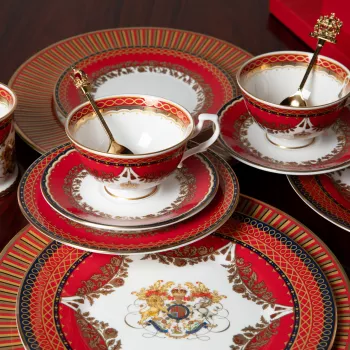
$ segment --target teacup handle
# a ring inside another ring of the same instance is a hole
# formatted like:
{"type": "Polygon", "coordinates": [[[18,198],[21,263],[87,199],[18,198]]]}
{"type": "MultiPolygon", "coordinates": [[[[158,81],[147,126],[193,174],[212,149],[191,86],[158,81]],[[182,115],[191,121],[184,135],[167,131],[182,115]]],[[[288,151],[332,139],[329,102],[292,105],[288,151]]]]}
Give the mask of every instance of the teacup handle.
{"type": "Polygon", "coordinates": [[[205,151],[218,139],[220,132],[220,128],[218,120],[218,116],[215,114],[211,114],[203,113],[205,114],[200,114],[198,118],[199,121],[195,128],[194,132],[191,138],[192,138],[198,135],[201,131],[203,127],[205,121],[211,121],[215,126],[214,132],[212,136],[206,141],[203,142],[197,146],[194,147],[186,151],[185,152],[181,161],[178,167],[182,168],[182,162],[189,157],[195,154],[200,153],[205,151]]]}

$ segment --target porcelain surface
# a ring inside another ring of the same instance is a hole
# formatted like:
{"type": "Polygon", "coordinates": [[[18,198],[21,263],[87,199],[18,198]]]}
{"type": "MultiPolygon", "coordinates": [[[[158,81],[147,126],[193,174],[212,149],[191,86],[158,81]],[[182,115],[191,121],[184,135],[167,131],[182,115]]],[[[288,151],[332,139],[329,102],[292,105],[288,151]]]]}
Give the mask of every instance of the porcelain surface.
{"type": "Polygon", "coordinates": [[[109,145],[109,139],[99,123],[89,103],[81,104],[67,116],[66,131],[69,138],[79,153],[81,161],[87,171],[97,180],[104,184],[108,191],[119,197],[130,199],[140,199],[153,193],[155,187],[168,178],[177,168],[182,166],[182,162],[190,156],[204,151],[216,141],[220,133],[217,114],[199,114],[197,126],[190,113],[174,102],[151,96],[131,95],[116,95],[99,99],[95,101],[99,109],[105,110],[106,120],[116,140],[130,149],[134,154],[112,154],[107,152],[109,145]],[[186,151],[187,142],[201,132],[205,121],[212,122],[214,131],[209,139],[186,151]]]}
{"type": "Polygon", "coordinates": [[[149,230],[170,225],[196,214],[211,202],[218,190],[219,182],[217,171],[208,158],[203,155],[196,155],[185,160],[183,167],[178,169],[156,188],[150,196],[137,200],[128,200],[111,195],[106,188],[86,171],[80,162],[78,153],[74,150],[69,149],[50,162],[45,169],[41,182],[41,190],[48,203],[60,214],[72,220],[88,226],[129,232],[134,231],[149,230]]]}
{"type": "Polygon", "coordinates": [[[350,231],[350,168],[346,168],[337,171],[322,175],[314,176],[289,176],[288,179],[293,188],[303,201],[319,214],[326,219],[345,230],[350,231]]]}
{"type": "Polygon", "coordinates": [[[310,139],[319,136],[335,123],[347,102],[350,90],[349,76],[350,72],[345,66],[330,58],[319,55],[303,91],[307,106],[300,108],[280,105],[281,101],[296,92],[311,58],[311,53],[293,51],[283,51],[264,54],[253,58],[243,64],[237,74],[237,80],[243,95],[248,111],[259,125],[273,141],[283,147],[296,148],[306,146],[310,143],[310,139]]]}
{"type": "MultiPolygon", "coordinates": [[[[344,318],[339,318],[339,332],[333,345],[337,319],[335,305],[346,306],[346,296],[349,292],[344,272],[334,269],[333,257],[315,235],[285,214],[261,202],[242,196],[236,214],[217,233],[189,246],[169,252],[128,257],[91,254],[51,241],[41,244],[36,254],[38,258],[32,266],[25,269],[25,277],[18,296],[19,313],[17,319],[22,340],[29,349],[46,345],[47,349],[76,348],[92,348],[97,345],[110,349],[144,347],[176,349],[180,346],[186,349],[230,348],[241,350],[251,347],[258,349],[339,349],[348,342],[349,333],[344,318]],[[336,299],[332,294],[327,278],[331,274],[337,278],[336,299]],[[312,259],[321,254],[323,270],[312,259]]],[[[343,307],[339,307],[340,316],[347,314],[343,307]]]]}
{"type": "Polygon", "coordinates": [[[222,159],[209,150],[205,155],[215,167],[219,175],[219,188],[213,200],[201,211],[187,220],[182,221],[164,228],[142,232],[129,233],[93,228],[74,222],[57,213],[47,202],[42,194],[40,185],[42,177],[48,163],[67,150],[72,149],[71,145],[67,144],[54,149],[34,162],[24,175],[19,186],[18,192],[20,207],[28,220],[43,233],[63,243],[80,249],[108,254],[135,254],[164,251],[187,245],[203,238],[216,230],[228,220],[237,205],[239,196],[239,188],[237,179],[231,167],[222,159]]]}
{"type": "Polygon", "coordinates": [[[266,134],[255,122],[248,112],[245,104],[242,98],[236,98],[226,105],[222,109],[219,113],[221,132],[220,140],[224,143],[227,149],[233,157],[249,165],[264,170],[284,174],[301,174],[306,175],[326,173],[349,166],[350,158],[350,125],[349,118],[350,112],[348,108],[344,109],[339,119],[334,125],[321,135],[316,138],[309,146],[298,149],[284,149],[273,143],[266,134]]]}
{"type": "Polygon", "coordinates": [[[19,106],[16,116],[16,130],[27,143],[41,154],[68,141],[61,123],[56,116],[54,99],[60,101],[65,111],[63,118],[74,108],[83,102],[67,74],[72,64],[84,70],[97,82],[97,97],[109,91],[109,80],[115,89],[116,85],[123,86],[123,91],[115,90],[111,94],[125,93],[153,94],[167,98],[185,106],[195,117],[204,112],[217,113],[222,105],[237,95],[238,91],[235,74],[240,65],[252,55],[231,44],[202,34],[166,28],[144,28],[124,28],[95,31],[63,40],[44,49],[26,61],[13,75],[9,84],[17,93],[19,100],[19,106]],[[35,96],[28,99],[28,86],[34,86],[29,92],[35,96]],[[125,91],[125,87],[130,87],[131,91],[125,91]],[[157,82],[161,83],[161,92],[157,82]],[[136,78],[138,85],[133,84],[136,78]]]}

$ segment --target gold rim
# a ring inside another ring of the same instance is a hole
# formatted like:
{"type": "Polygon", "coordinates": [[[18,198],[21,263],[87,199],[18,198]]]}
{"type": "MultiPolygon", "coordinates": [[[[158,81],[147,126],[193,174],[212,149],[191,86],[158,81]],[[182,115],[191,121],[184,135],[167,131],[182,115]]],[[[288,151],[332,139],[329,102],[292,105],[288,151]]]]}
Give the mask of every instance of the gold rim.
{"type": "Polygon", "coordinates": [[[125,97],[136,97],[145,99],[149,98],[168,103],[171,105],[175,106],[183,112],[188,118],[190,122],[186,129],[191,128],[191,130],[187,136],[183,140],[172,146],[161,150],[156,152],[147,153],[141,154],[132,154],[128,155],[118,154],[113,154],[106,152],[98,151],[88,147],[75,140],[70,130],[70,122],[75,113],[84,107],[90,104],[90,102],[86,102],[76,107],[70,112],[66,118],[65,128],[65,132],[70,141],[74,144],[88,152],[105,157],[109,158],[118,159],[141,159],[156,156],[175,150],[179,148],[190,140],[194,131],[195,127],[194,119],[190,113],[184,108],[176,103],[169,100],[154,96],[150,95],[127,94],[125,95],[114,95],[106,97],[102,97],[95,100],[96,103],[104,100],[109,99],[125,97]]]}
{"type": "Polygon", "coordinates": [[[105,190],[107,194],[115,198],[123,199],[128,200],[138,200],[142,199],[147,198],[155,194],[158,190],[158,186],[156,186],[147,194],[143,196],[132,198],[125,197],[121,196],[118,196],[109,191],[106,186],[104,186],[104,190],[105,190]]]}
{"type": "Polygon", "coordinates": [[[308,144],[301,146],[297,146],[293,147],[289,146],[284,146],[277,143],[276,143],[269,138],[268,133],[265,133],[266,139],[273,145],[285,150],[292,149],[300,149],[305,148],[311,145],[315,142],[316,138],[316,137],[311,139],[311,143],[310,141],[308,144]]]}
{"type": "MultiPolygon", "coordinates": [[[[350,96],[350,92],[346,95],[339,99],[333,102],[321,105],[309,107],[295,107],[283,106],[269,102],[263,100],[255,96],[250,93],[241,85],[240,78],[241,73],[246,66],[254,61],[254,60],[268,56],[273,55],[291,54],[296,55],[298,54],[306,56],[311,59],[312,53],[300,51],[275,51],[268,53],[256,56],[255,56],[244,62],[237,72],[236,77],[237,83],[240,89],[254,100],[256,100],[271,107],[277,108],[283,110],[293,111],[302,110],[315,110],[338,104],[339,103],[345,100],[350,96]]],[[[341,67],[344,71],[348,72],[348,76],[350,75],[350,71],[342,64],[331,58],[322,55],[318,55],[318,57],[331,62],[341,67]]],[[[289,116],[292,117],[305,118],[298,116],[289,116]]],[[[283,117],[289,117],[288,115],[283,117]]]]}

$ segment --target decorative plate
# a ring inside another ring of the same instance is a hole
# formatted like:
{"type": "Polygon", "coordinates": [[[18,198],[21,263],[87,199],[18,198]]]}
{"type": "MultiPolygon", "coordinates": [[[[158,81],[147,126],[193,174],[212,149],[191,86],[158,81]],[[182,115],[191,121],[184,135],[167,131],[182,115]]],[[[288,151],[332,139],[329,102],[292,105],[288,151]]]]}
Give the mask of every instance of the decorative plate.
{"type": "Polygon", "coordinates": [[[235,74],[240,65],[252,55],[231,44],[212,37],[186,31],[162,28],[124,28],[91,32],[64,40],[52,45],[36,54],[22,65],[11,78],[9,85],[16,92],[19,102],[15,115],[17,131],[26,142],[39,152],[43,153],[67,141],[63,127],[55,115],[52,105],[59,105],[65,114],[74,104],[79,103],[79,96],[68,83],[65,72],[73,64],[83,67],[96,78],[95,87],[98,94],[108,93],[111,83],[114,89],[123,85],[122,92],[126,92],[124,87],[134,91],[135,79],[143,84],[138,91],[160,93],[169,99],[183,103],[196,114],[201,112],[216,113],[222,105],[237,95],[237,89],[235,74]],[[52,101],[54,93],[57,104],[52,101]],[[156,84],[162,84],[160,91],[156,84]]]}
{"type": "Polygon", "coordinates": [[[210,160],[216,168],[219,175],[219,188],[215,197],[208,206],[191,218],[165,228],[152,231],[127,233],[88,227],[72,221],[57,213],[46,201],[42,194],[40,187],[40,182],[47,165],[54,159],[73,147],[69,144],[65,144],[54,149],[42,156],[31,165],[23,176],[18,191],[19,203],[22,211],[30,223],[51,238],[66,244],[85,250],[111,254],[122,254],[141,253],[170,250],[190,243],[205,237],[220,227],[230,217],[238,202],[239,192],[238,181],[231,167],[223,160],[210,151],[204,153],[210,160]]]}
{"type": "Polygon", "coordinates": [[[268,140],[264,131],[254,122],[253,118],[249,115],[242,97],[237,97],[224,106],[219,113],[221,132],[220,139],[232,156],[244,163],[253,167],[263,170],[276,173],[294,175],[311,175],[325,173],[344,168],[350,165],[350,110],[346,108],[342,111],[339,120],[330,128],[315,140],[310,146],[300,149],[283,149],[273,144],[268,140]]]}
{"type": "Polygon", "coordinates": [[[303,201],[319,214],[336,225],[350,232],[350,168],[346,168],[338,171],[327,174],[314,176],[288,176],[288,179],[293,188],[303,201]]]}
{"type": "Polygon", "coordinates": [[[208,158],[201,154],[193,156],[185,160],[181,169],[177,169],[171,176],[159,185],[151,196],[138,200],[128,200],[116,197],[107,192],[103,184],[94,179],[84,168],[77,151],[73,148],[69,148],[53,159],[46,167],[41,180],[41,189],[45,198],[54,210],[66,217],[87,226],[110,230],[140,231],[149,230],[170,225],[190,217],[206,207],[215,196],[219,185],[218,176],[215,168],[208,158]]]}
{"type": "Polygon", "coordinates": [[[28,349],[91,349],[135,349],[148,343],[147,348],[161,349],[165,346],[170,349],[211,349],[216,346],[221,349],[331,349],[334,340],[337,317],[335,301],[339,312],[338,330],[333,349],[345,349],[349,342],[349,330],[346,318],[349,313],[349,291],[348,280],[335,258],[317,238],[292,218],[261,202],[243,196],[235,214],[217,233],[189,246],[169,252],[128,257],[87,253],[53,241],[44,244],[40,233],[31,230],[18,239],[15,250],[24,244],[33,248],[35,258],[28,259],[34,263],[23,272],[16,267],[11,269],[25,276],[22,285],[19,289],[17,321],[23,342],[28,349]],[[326,276],[333,277],[335,300],[326,276]],[[323,267],[323,271],[313,259],[317,259],[323,267]]]}

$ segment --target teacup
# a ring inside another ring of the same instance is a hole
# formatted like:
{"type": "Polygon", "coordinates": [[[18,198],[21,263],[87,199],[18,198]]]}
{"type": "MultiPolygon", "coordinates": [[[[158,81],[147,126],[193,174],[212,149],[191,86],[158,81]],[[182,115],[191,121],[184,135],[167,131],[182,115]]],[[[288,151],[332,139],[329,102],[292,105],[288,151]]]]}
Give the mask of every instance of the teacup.
{"type": "Polygon", "coordinates": [[[3,84],[0,84],[0,196],[3,196],[8,193],[16,181],[18,174],[18,168],[15,162],[15,132],[13,115],[17,104],[17,99],[13,91],[3,84]]]}
{"type": "Polygon", "coordinates": [[[109,139],[89,103],[81,104],[69,113],[66,123],[66,133],[80,155],[82,163],[88,172],[104,185],[106,192],[113,196],[129,199],[139,199],[144,198],[154,193],[158,185],[179,167],[183,160],[194,154],[204,151],[217,140],[220,132],[217,114],[202,114],[198,116],[199,122],[196,126],[191,114],[176,103],[157,97],[141,95],[118,95],[96,99],[96,103],[104,117],[116,140],[131,150],[135,154],[129,155],[120,154],[116,155],[107,153],[109,139]],[[187,142],[198,134],[201,130],[205,121],[211,121],[215,126],[213,135],[206,141],[193,148],[186,150],[187,142]]]}
{"type": "Polygon", "coordinates": [[[312,55],[311,53],[292,51],[282,51],[269,53],[254,57],[243,64],[237,73],[237,81],[240,88],[248,111],[261,128],[265,129],[267,138],[272,143],[283,148],[299,148],[307,146],[313,142],[315,138],[321,134],[335,122],[340,112],[345,105],[350,92],[350,85],[349,81],[350,73],[346,67],[333,59],[320,55],[313,69],[303,90],[304,96],[307,100],[307,107],[298,108],[280,105],[281,101],[297,91],[312,55]]]}

